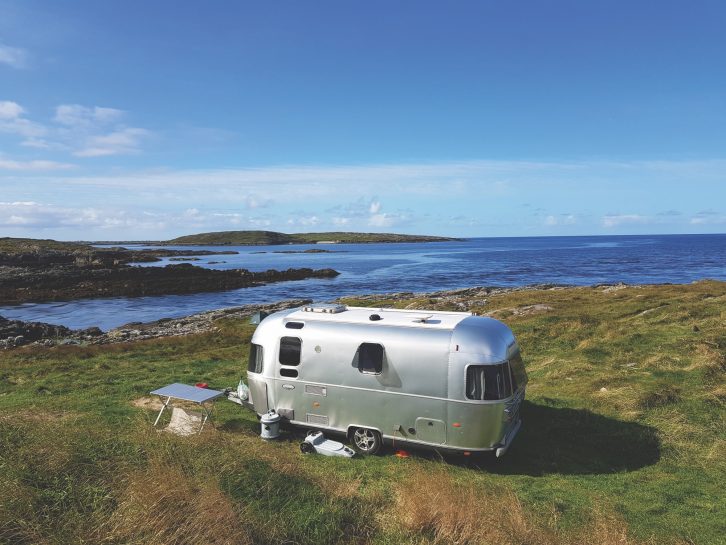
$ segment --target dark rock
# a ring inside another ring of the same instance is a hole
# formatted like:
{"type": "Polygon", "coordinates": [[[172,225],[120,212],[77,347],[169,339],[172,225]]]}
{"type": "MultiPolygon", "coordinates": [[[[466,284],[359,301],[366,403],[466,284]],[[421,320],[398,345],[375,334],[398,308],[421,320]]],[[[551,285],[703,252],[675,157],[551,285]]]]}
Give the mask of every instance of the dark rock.
{"type": "Polygon", "coordinates": [[[60,266],[42,268],[0,267],[0,304],[16,304],[31,301],[71,300],[81,298],[113,297],[122,296],[130,297],[152,295],[179,294],[229,290],[256,286],[264,283],[315,278],[331,278],[337,276],[338,272],[331,269],[315,270],[308,268],[254,272],[244,269],[217,270],[198,267],[188,263],[169,264],[165,267],[139,267],[124,265],[104,268],[94,267],[60,266]]]}
{"type": "Polygon", "coordinates": [[[56,325],[39,322],[25,322],[18,320],[8,320],[0,315],[0,338],[5,338],[12,339],[13,344],[24,344],[46,338],[55,338],[68,336],[71,332],[71,330],[63,326],[56,325]]]}

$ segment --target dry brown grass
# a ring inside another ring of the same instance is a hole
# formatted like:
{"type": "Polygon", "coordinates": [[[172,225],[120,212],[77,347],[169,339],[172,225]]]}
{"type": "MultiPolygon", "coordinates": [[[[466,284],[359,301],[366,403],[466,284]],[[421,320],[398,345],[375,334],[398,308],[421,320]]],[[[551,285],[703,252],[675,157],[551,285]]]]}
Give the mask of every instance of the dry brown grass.
{"type": "Polygon", "coordinates": [[[454,484],[445,470],[427,471],[416,469],[399,485],[396,497],[397,519],[404,529],[420,538],[421,542],[468,544],[491,543],[519,545],[549,543],[549,537],[530,522],[516,496],[510,491],[479,490],[472,484],[454,484]]]}
{"type": "Polygon", "coordinates": [[[186,476],[180,469],[154,461],[147,469],[134,472],[126,477],[123,492],[117,508],[100,530],[101,542],[142,543],[152,543],[159,545],[207,544],[212,545],[242,545],[253,542],[231,501],[221,491],[214,480],[201,482],[186,476]]]}
{"type": "Polygon", "coordinates": [[[427,470],[417,468],[399,484],[396,491],[396,521],[415,543],[470,545],[488,544],[507,545],[644,545],[629,537],[625,522],[611,512],[600,508],[594,511],[585,527],[578,532],[561,533],[557,528],[556,516],[548,525],[534,520],[525,510],[518,498],[510,489],[485,488],[473,482],[458,483],[453,481],[445,468],[427,470]]]}
{"type": "Polygon", "coordinates": [[[133,407],[150,410],[157,411],[161,410],[163,404],[161,398],[157,397],[153,398],[146,396],[132,400],[130,403],[133,407]]]}
{"type": "Polygon", "coordinates": [[[637,389],[630,386],[620,386],[618,387],[607,387],[605,391],[599,390],[593,392],[592,397],[593,402],[598,406],[607,408],[611,411],[616,411],[623,417],[629,419],[634,419],[643,413],[639,400],[640,395],[637,389]]]}
{"type": "Polygon", "coordinates": [[[638,366],[647,369],[661,371],[677,371],[683,368],[683,364],[682,359],[675,355],[667,353],[657,353],[645,358],[642,362],[638,362],[638,366]]]}
{"type": "Polygon", "coordinates": [[[41,545],[48,542],[37,530],[35,526],[29,520],[33,515],[33,499],[30,491],[20,482],[5,475],[0,474],[0,495],[2,499],[0,503],[0,543],[26,544],[34,544],[41,545]]]}

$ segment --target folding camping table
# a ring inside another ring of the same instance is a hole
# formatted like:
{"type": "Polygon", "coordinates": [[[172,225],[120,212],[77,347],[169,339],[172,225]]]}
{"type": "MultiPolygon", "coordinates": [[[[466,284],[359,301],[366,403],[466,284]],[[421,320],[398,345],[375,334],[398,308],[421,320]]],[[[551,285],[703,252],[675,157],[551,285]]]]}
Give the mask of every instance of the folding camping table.
{"type": "Polygon", "coordinates": [[[211,415],[211,411],[204,404],[208,402],[213,402],[225,392],[210,389],[187,385],[179,383],[174,383],[153,391],[149,393],[166,399],[154,423],[155,427],[158,423],[161,416],[164,411],[173,399],[196,403],[205,412],[202,421],[199,432],[200,434],[206,422],[211,415]]]}

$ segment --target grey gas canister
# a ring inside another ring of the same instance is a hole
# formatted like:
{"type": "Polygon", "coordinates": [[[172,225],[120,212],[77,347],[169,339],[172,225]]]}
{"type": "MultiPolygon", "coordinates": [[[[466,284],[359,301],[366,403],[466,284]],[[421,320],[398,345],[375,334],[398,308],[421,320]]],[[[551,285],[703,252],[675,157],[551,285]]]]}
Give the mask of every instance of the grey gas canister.
{"type": "Polygon", "coordinates": [[[261,438],[266,440],[279,438],[280,432],[279,432],[281,416],[274,411],[269,411],[261,416],[260,420],[261,424],[261,438]]]}

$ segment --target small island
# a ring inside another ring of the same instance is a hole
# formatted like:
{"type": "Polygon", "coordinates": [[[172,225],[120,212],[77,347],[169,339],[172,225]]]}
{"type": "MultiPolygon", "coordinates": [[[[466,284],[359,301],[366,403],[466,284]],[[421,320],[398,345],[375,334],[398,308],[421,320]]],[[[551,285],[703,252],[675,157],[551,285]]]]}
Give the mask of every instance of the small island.
{"type": "Polygon", "coordinates": [[[159,243],[159,245],[274,245],[299,244],[378,243],[408,243],[461,241],[461,239],[433,236],[384,233],[332,232],[310,233],[297,233],[291,234],[269,231],[256,231],[230,231],[210,232],[184,236],[159,243]]]}

